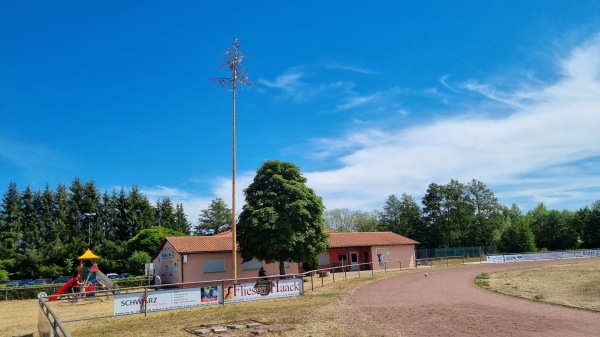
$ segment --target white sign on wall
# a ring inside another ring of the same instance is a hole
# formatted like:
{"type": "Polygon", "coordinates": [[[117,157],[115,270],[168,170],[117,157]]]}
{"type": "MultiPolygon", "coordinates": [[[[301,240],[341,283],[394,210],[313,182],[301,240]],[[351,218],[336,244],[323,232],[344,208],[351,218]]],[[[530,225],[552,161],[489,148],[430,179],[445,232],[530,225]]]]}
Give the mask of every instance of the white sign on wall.
{"type": "Polygon", "coordinates": [[[169,289],[153,291],[122,294],[116,294],[114,298],[114,316],[133,314],[147,312],[180,309],[199,306],[214,305],[220,302],[221,286],[211,286],[209,287],[177,289],[169,289]],[[206,293],[207,289],[216,296],[209,298],[202,296],[206,293]]]}
{"type": "Polygon", "coordinates": [[[225,303],[230,303],[257,300],[277,298],[296,296],[303,294],[303,281],[300,277],[295,279],[279,280],[267,281],[269,280],[262,280],[255,282],[243,283],[227,286],[224,290],[224,299],[225,303]]]}

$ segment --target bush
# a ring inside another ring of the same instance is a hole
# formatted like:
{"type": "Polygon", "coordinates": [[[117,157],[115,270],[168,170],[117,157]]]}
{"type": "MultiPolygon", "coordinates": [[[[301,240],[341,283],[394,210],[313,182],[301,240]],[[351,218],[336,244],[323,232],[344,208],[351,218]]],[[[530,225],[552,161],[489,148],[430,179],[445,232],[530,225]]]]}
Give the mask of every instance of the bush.
{"type": "Polygon", "coordinates": [[[302,262],[302,268],[306,271],[311,271],[315,270],[319,268],[319,263],[318,258],[319,257],[315,256],[310,259],[304,262],[302,262]]]}
{"type": "Polygon", "coordinates": [[[151,256],[145,252],[141,251],[136,251],[129,257],[128,262],[128,272],[134,275],[143,275],[145,272],[145,264],[151,262],[151,256]]]}

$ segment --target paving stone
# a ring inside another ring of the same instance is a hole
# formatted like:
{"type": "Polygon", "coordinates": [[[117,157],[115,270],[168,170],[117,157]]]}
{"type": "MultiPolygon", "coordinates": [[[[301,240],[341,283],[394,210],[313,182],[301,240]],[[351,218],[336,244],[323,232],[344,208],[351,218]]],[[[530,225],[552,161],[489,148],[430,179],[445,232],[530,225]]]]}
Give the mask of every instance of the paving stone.
{"type": "Polygon", "coordinates": [[[222,327],[212,327],[211,329],[213,333],[221,333],[229,331],[226,329],[228,328],[222,327]]]}
{"type": "Polygon", "coordinates": [[[255,328],[260,326],[263,324],[256,322],[251,322],[253,323],[249,323],[245,326],[248,328],[255,328]]]}
{"type": "Polygon", "coordinates": [[[202,329],[198,329],[194,331],[194,334],[199,335],[205,335],[211,332],[211,330],[206,328],[200,328],[202,329]]]}
{"type": "Polygon", "coordinates": [[[236,329],[240,329],[244,328],[244,325],[240,324],[232,324],[225,326],[229,329],[235,330],[236,329]]]}

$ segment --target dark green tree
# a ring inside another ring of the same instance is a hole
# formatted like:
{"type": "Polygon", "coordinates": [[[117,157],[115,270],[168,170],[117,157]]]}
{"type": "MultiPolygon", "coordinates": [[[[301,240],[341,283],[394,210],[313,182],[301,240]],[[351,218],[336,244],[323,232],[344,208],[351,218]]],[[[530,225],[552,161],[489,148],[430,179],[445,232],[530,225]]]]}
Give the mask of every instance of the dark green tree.
{"type": "Polygon", "coordinates": [[[382,212],[379,213],[378,226],[379,231],[391,231],[395,233],[399,234],[405,230],[405,228],[402,228],[402,224],[401,220],[402,216],[401,212],[400,201],[395,195],[390,195],[387,199],[382,212]]]}
{"type": "Polygon", "coordinates": [[[151,262],[151,256],[145,252],[136,251],[127,259],[128,263],[128,267],[127,269],[130,274],[135,275],[145,275],[145,264],[151,262]]]}
{"type": "Polygon", "coordinates": [[[448,247],[452,245],[452,233],[453,229],[448,219],[448,211],[444,204],[444,195],[443,186],[432,182],[428,187],[425,195],[422,200],[423,208],[423,236],[420,240],[421,245],[427,248],[448,247]]]}
{"type": "Polygon", "coordinates": [[[448,236],[449,238],[449,246],[469,246],[474,244],[476,231],[473,225],[474,211],[468,197],[465,184],[461,183],[458,180],[453,179],[446,185],[442,189],[444,198],[443,206],[447,209],[448,223],[450,231],[448,236]]]}
{"type": "Polygon", "coordinates": [[[0,206],[0,270],[5,270],[10,278],[18,269],[17,260],[20,236],[22,232],[20,227],[21,225],[21,214],[20,210],[21,200],[21,195],[15,182],[10,182],[7,192],[3,195],[2,202],[0,206]]]}
{"type": "Polygon", "coordinates": [[[390,231],[410,238],[414,238],[418,231],[421,223],[422,212],[419,206],[413,198],[413,197],[403,192],[401,199],[399,199],[394,195],[389,196],[381,213],[379,213],[379,229],[383,231],[390,231]]]}
{"type": "Polygon", "coordinates": [[[198,220],[198,224],[195,228],[194,233],[196,235],[211,235],[231,229],[232,217],[232,211],[220,197],[216,199],[212,200],[207,209],[201,210],[198,220]]]}
{"type": "Polygon", "coordinates": [[[512,253],[535,252],[536,250],[534,234],[529,226],[529,218],[521,214],[520,210],[516,204],[513,204],[510,210],[505,210],[505,225],[498,241],[498,251],[506,253],[512,253]]]}
{"type": "Polygon", "coordinates": [[[534,210],[529,212],[531,219],[531,228],[535,236],[536,242],[536,246],[540,248],[545,248],[549,250],[560,250],[576,248],[578,243],[578,234],[573,221],[573,214],[568,211],[548,210],[544,204],[540,203],[534,210]]]}
{"type": "Polygon", "coordinates": [[[150,228],[142,230],[133,238],[127,242],[126,246],[127,248],[127,253],[130,255],[137,251],[138,252],[144,252],[151,256],[155,256],[163,242],[166,236],[185,236],[186,234],[167,228],[155,226],[150,228]]]}
{"type": "Polygon", "coordinates": [[[502,214],[505,207],[499,204],[498,200],[490,189],[487,188],[485,184],[473,178],[466,186],[467,195],[474,210],[474,223],[472,229],[472,236],[474,241],[471,244],[477,245],[490,246],[498,237],[504,218],[502,214]]]}
{"type": "Polygon", "coordinates": [[[280,274],[285,274],[284,261],[298,262],[309,261],[328,248],[327,234],[324,229],[323,212],[324,208],[322,200],[316,193],[305,184],[307,180],[300,172],[300,168],[292,163],[273,160],[266,162],[258,169],[253,181],[244,191],[246,203],[239,217],[239,225],[237,231],[238,242],[243,261],[249,261],[254,258],[270,263],[279,261],[280,274]]]}
{"type": "Polygon", "coordinates": [[[191,224],[188,220],[183,208],[183,205],[178,203],[176,206],[174,217],[174,230],[177,231],[181,232],[187,235],[191,235],[191,224]]]}
{"type": "Polygon", "coordinates": [[[600,247],[600,200],[595,202],[594,202],[590,208],[586,206],[575,213],[574,218],[575,225],[579,230],[581,234],[582,246],[585,248],[596,248],[600,247]]]}
{"type": "Polygon", "coordinates": [[[169,228],[170,229],[174,229],[175,225],[175,211],[171,199],[168,197],[166,197],[161,200],[157,200],[155,210],[157,221],[157,225],[161,227],[169,228]]]}

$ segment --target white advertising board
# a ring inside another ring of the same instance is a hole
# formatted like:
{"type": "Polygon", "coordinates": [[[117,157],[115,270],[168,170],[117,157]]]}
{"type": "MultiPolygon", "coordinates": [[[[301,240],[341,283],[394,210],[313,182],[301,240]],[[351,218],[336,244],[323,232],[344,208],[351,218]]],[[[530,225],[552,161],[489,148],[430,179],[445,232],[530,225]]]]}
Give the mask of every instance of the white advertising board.
{"type": "Polygon", "coordinates": [[[585,250],[587,251],[583,251],[583,256],[586,257],[592,257],[596,256],[600,257],[600,250],[585,250]]]}
{"type": "Polygon", "coordinates": [[[583,250],[581,251],[550,252],[541,253],[519,254],[496,255],[486,256],[486,261],[489,263],[512,262],[524,261],[556,259],[577,258],[596,257],[600,257],[600,250],[583,250]]]}
{"type": "Polygon", "coordinates": [[[507,262],[512,262],[523,261],[524,259],[522,254],[514,254],[510,255],[504,255],[504,261],[507,262]]]}
{"type": "Polygon", "coordinates": [[[489,263],[500,263],[504,262],[504,256],[502,255],[494,255],[490,256],[486,256],[486,261],[489,263]]]}
{"type": "Polygon", "coordinates": [[[146,292],[140,292],[115,295],[114,302],[114,316],[156,311],[179,309],[200,306],[219,304],[221,301],[220,297],[221,291],[221,286],[207,286],[209,287],[195,288],[174,289],[154,290],[146,292]]]}
{"type": "Polygon", "coordinates": [[[268,281],[264,280],[255,282],[243,283],[227,286],[224,292],[224,299],[225,303],[231,303],[257,300],[278,298],[296,296],[303,294],[303,281],[300,277],[295,279],[277,280],[268,281]]]}

